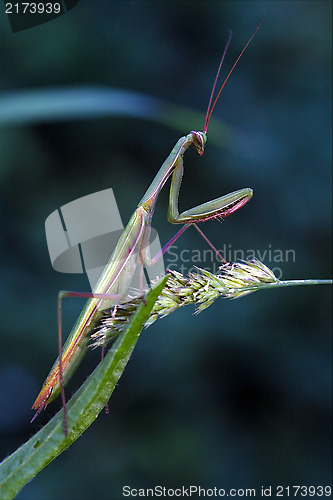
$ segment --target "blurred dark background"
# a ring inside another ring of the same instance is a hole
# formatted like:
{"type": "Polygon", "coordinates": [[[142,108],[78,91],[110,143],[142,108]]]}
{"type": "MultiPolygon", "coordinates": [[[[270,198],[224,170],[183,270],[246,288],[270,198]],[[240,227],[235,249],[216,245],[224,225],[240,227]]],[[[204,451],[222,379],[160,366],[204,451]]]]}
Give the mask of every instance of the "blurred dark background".
{"type": "MultiPolygon", "coordinates": [[[[24,124],[4,119],[0,126],[0,212],[1,228],[0,251],[1,343],[0,358],[0,427],[1,459],[27,440],[60,406],[55,402],[31,426],[32,404],[57,354],[56,296],[59,289],[88,290],[84,276],[55,273],[50,264],[43,225],[50,212],[80,197],[112,186],[125,224],[178,137],[194,129],[201,130],[211,86],[230,27],[234,34],[224,67],[225,75],[265,11],[266,19],[226,86],[213,115],[227,124],[219,144],[208,140],[205,156],[199,159],[194,152],[186,152],[184,184],[179,200],[182,210],[242,187],[253,187],[254,199],[222,224],[213,220],[203,227],[218,248],[280,252],[283,261],[263,260],[283,278],[331,278],[331,1],[177,1],[81,1],[69,13],[49,23],[13,34],[3,9],[0,14],[0,79],[2,98],[31,90],[93,86],[140,92],[185,110],[181,125],[168,126],[136,116],[100,116],[59,121],[47,120],[24,124]],[[200,113],[198,123],[187,120],[186,108],[200,113]],[[286,259],[286,250],[294,250],[295,259],[286,259]]],[[[209,488],[259,488],[263,485],[331,484],[331,289],[325,286],[283,289],[262,292],[234,301],[220,300],[197,317],[188,307],[158,322],[143,333],[132,358],[111,399],[109,416],[103,413],[86,433],[21,491],[19,499],[121,498],[123,485],[134,487],[197,485],[209,488]]],[[[157,205],[154,225],[164,243],[175,233],[166,220],[168,196],[166,188],[157,205]]],[[[99,362],[99,351],[89,354],[66,393],[72,393],[99,362]]],[[[205,249],[194,229],[178,242],[179,249],[205,249]]],[[[66,305],[66,323],[70,326],[82,306],[69,299],[66,305]]]]}

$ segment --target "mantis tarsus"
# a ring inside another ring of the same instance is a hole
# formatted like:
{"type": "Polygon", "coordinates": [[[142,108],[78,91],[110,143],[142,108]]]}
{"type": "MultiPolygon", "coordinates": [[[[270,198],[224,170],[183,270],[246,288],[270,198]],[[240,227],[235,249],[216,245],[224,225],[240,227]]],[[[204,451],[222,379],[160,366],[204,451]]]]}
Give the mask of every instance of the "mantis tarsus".
{"type": "Polygon", "coordinates": [[[261,25],[261,21],[243,48],[224,81],[212,105],[212,101],[215,89],[222,64],[231,39],[230,34],[222,56],[210,96],[203,131],[192,131],[187,135],[180,138],[163,164],[131,217],[119,240],[113,253],[92,293],[70,292],[60,292],[58,300],[58,322],[59,356],[52,368],[32,408],[37,410],[33,419],[53,400],[61,393],[64,412],[64,430],[67,437],[66,403],[64,389],[64,384],[68,381],[87,350],[89,335],[101,314],[101,310],[107,308],[111,299],[117,303],[124,301],[136,266],[152,265],[160,256],[150,257],[149,242],[151,223],[157,198],[166,181],[172,176],[169,199],[168,219],[170,223],[184,224],[178,233],[168,242],[160,253],[164,253],[185,230],[192,224],[210,245],[210,243],[196,224],[214,218],[228,216],[248,202],[254,192],[249,188],[241,189],[178,214],[178,196],[183,174],[183,155],[190,145],[193,145],[199,155],[203,155],[206,142],[208,125],[213,111],[221,92],[237,63],[261,25]],[[65,296],[86,297],[87,301],[63,348],[62,346],[62,329],[61,306],[62,300],[65,296]]]}

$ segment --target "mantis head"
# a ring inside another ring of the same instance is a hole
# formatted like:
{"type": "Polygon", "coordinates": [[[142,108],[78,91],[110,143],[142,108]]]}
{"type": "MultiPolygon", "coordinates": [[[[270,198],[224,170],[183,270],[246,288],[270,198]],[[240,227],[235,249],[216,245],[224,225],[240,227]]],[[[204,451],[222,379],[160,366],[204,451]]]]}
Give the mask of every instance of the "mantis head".
{"type": "Polygon", "coordinates": [[[203,132],[191,131],[192,136],[193,140],[193,145],[200,156],[203,155],[204,151],[204,149],[207,139],[207,135],[203,132]]]}

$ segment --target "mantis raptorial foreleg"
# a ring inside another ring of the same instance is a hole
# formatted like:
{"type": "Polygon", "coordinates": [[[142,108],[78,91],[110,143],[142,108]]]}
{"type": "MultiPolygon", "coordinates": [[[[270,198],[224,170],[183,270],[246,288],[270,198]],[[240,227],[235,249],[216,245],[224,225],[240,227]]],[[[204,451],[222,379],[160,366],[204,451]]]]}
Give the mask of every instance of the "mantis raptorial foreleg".
{"type": "Polygon", "coordinates": [[[226,51],[231,39],[230,35],[220,63],[211,94],[205,121],[203,132],[192,131],[187,135],[179,139],[160,169],[132,215],[92,293],[72,292],[60,292],[58,304],[59,342],[59,356],[52,368],[33,406],[37,411],[36,415],[61,393],[64,409],[64,429],[67,436],[66,407],[64,386],[80,362],[87,349],[90,334],[101,314],[101,310],[107,308],[110,302],[119,303],[126,301],[129,287],[136,266],[151,265],[162,255],[189,226],[193,225],[209,244],[213,246],[198,227],[197,223],[216,218],[226,217],[240,208],[251,198],[253,193],[250,188],[244,188],[216,199],[194,207],[179,214],[178,207],[178,197],[183,174],[183,155],[191,144],[200,156],[203,154],[207,138],[207,130],[211,115],[223,87],[244,51],[261,25],[261,22],[241,52],[221,87],[213,104],[211,104],[217,80],[226,51]],[[180,230],[163,248],[156,256],[150,257],[149,242],[151,223],[157,198],[161,190],[171,175],[172,175],[169,200],[168,219],[171,223],[184,224],[180,230]],[[63,348],[62,346],[61,309],[62,298],[66,296],[84,297],[88,299],[63,348]]]}

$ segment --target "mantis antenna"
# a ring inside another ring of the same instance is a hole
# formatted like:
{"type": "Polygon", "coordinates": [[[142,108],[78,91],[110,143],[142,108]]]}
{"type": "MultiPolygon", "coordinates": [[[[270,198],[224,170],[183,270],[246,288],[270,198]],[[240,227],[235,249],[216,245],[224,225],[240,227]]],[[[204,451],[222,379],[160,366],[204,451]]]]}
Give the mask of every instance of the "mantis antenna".
{"type": "Polygon", "coordinates": [[[216,104],[223,89],[231,74],[245,51],[255,35],[260,28],[265,18],[265,13],[260,22],[241,51],[233,65],[224,81],[219,90],[213,104],[211,104],[222,65],[228,48],[232,37],[232,32],[233,31],[229,30],[229,36],[221,59],[219,65],[212,89],[209,101],[206,115],[204,124],[203,133],[206,134],[211,116],[216,104]]]}

